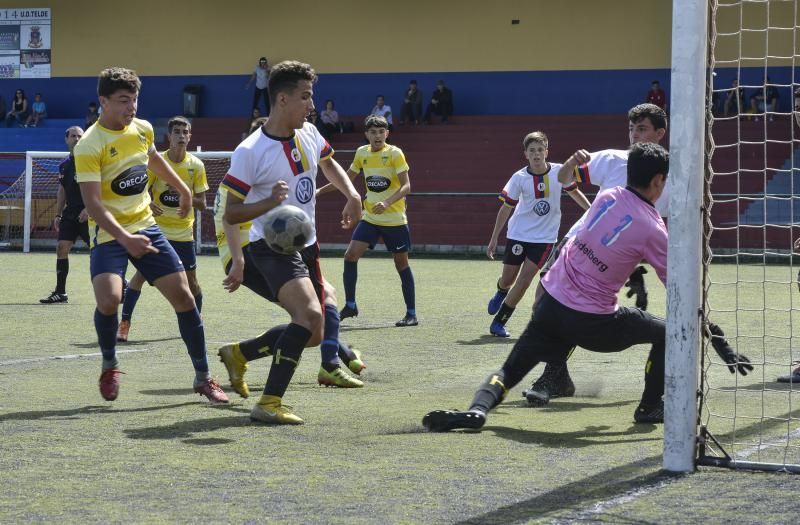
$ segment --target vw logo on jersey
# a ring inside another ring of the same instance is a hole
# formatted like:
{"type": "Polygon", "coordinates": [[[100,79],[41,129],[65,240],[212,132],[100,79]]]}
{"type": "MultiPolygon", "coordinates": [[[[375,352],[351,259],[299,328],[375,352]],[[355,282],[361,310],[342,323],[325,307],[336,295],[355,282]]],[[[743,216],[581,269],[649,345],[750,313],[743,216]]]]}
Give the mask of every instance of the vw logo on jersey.
{"type": "Polygon", "coordinates": [[[123,196],[130,196],[142,193],[147,188],[148,177],[146,165],[136,165],[124,171],[110,182],[111,189],[115,194],[123,196]]]}
{"type": "Polygon", "coordinates": [[[513,255],[518,256],[522,254],[523,252],[523,246],[520,244],[514,244],[511,249],[513,255]]]}
{"type": "Polygon", "coordinates": [[[291,157],[294,162],[300,162],[302,157],[300,153],[297,148],[293,148],[290,153],[291,157]]]}
{"type": "Polygon", "coordinates": [[[537,215],[542,216],[547,215],[550,211],[550,206],[549,202],[543,200],[539,200],[533,208],[533,210],[537,215]]]}
{"type": "Polygon", "coordinates": [[[378,192],[382,192],[388,189],[390,185],[390,181],[388,178],[380,176],[373,176],[375,175],[366,177],[366,186],[369,191],[378,192]]]}
{"type": "Polygon", "coordinates": [[[164,206],[168,207],[175,208],[179,207],[180,198],[178,193],[170,189],[160,194],[159,200],[164,206]]]}
{"type": "Polygon", "coordinates": [[[303,204],[308,203],[313,198],[315,193],[313,181],[308,177],[301,177],[297,182],[295,191],[295,195],[298,201],[303,204]]]}

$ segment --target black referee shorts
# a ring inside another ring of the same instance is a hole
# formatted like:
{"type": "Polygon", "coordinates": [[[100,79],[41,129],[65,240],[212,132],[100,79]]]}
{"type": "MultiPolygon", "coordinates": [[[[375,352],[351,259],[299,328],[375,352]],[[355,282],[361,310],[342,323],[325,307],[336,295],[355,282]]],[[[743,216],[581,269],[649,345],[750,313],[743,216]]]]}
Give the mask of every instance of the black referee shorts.
{"type": "Polygon", "coordinates": [[[88,221],[79,222],[77,218],[69,218],[61,217],[59,224],[58,241],[69,241],[73,243],[80,237],[88,248],[89,242],[88,221]]]}

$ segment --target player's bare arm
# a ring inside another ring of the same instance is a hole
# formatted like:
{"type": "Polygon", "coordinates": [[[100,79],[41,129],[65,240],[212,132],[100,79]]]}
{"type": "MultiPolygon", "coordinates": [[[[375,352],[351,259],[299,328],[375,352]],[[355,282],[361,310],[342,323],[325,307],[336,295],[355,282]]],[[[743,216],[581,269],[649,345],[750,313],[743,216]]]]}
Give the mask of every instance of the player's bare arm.
{"type": "Polygon", "coordinates": [[[285,181],[279,181],[273,186],[271,196],[256,202],[245,204],[242,199],[230,192],[228,193],[223,221],[233,224],[238,224],[249,221],[265,213],[279,205],[288,197],[289,187],[285,181]]]}
{"type": "Polygon", "coordinates": [[[223,286],[227,291],[231,293],[237,290],[243,281],[243,274],[245,262],[243,252],[240,241],[240,234],[238,226],[231,224],[223,218],[222,223],[224,232],[231,257],[231,267],[226,277],[223,281],[223,286]]]}
{"type": "Polygon", "coordinates": [[[66,201],[66,195],[63,186],[59,185],[57,192],[57,200],[55,210],[56,208],[57,214],[54,220],[52,226],[55,231],[58,232],[60,227],[59,224],[62,213],[65,207],[66,201]]]}
{"type": "Polygon", "coordinates": [[[570,197],[584,210],[588,210],[591,205],[584,193],[580,189],[576,188],[575,189],[566,191],[570,197]]]}
{"type": "Polygon", "coordinates": [[[168,184],[179,193],[179,206],[178,215],[181,219],[185,217],[191,212],[192,204],[192,192],[163,158],[156,150],[152,147],[149,153],[148,169],[168,184]]]}
{"type": "Polygon", "coordinates": [[[494,255],[497,245],[499,235],[507,221],[513,211],[512,207],[502,203],[498,212],[492,234],[488,245],[486,254],[490,260],[494,260],[494,255]]]}
{"type": "Polygon", "coordinates": [[[381,214],[393,204],[399,200],[407,196],[410,192],[410,182],[408,172],[408,170],[397,174],[397,176],[401,185],[399,189],[385,200],[378,203],[373,207],[373,212],[377,214],[381,214]]]}
{"type": "Polygon", "coordinates": [[[193,194],[192,200],[192,204],[195,209],[203,211],[207,209],[206,192],[204,191],[202,192],[198,192],[193,194]]]}
{"type": "MultiPolygon", "coordinates": [[[[336,190],[336,187],[331,183],[329,183],[317,189],[316,196],[318,197],[325,194],[336,190]]],[[[354,182],[356,177],[361,173],[357,172],[354,172],[348,169],[346,173],[349,178],[350,178],[351,182],[354,182]]]]}
{"type": "Polygon", "coordinates": [[[319,165],[327,179],[348,199],[342,214],[342,228],[349,229],[361,219],[362,206],[361,199],[347,174],[339,164],[333,158],[329,157],[320,161],[319,165]]]}
{"type": "Polygon", "coordinates": [[[152,246],[150,239],[146,236],[127,232],[104,206],[101,199],[101,182],[81,182],[80,188],[85,208],[98,225],[101,228],[113,237],[135,258],[140,258],[149,253],[158,253],[158,249],[152,246]]]}
{"type": "Polygon", "coordinates": [[[591,158],[589,153],[585,149],[580,149],[575,152],[560,168],[557,176],[559,181],[563,185],[568,185],[575,181],[575,177],[574,172],[577,167],[588,162],[591,158]]]}

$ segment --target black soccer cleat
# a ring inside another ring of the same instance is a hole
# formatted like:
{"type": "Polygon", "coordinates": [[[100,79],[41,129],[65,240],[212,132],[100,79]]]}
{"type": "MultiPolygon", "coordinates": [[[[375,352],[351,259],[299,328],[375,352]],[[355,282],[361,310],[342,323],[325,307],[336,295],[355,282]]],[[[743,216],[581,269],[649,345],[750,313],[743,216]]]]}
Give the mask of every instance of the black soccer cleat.
{"type": "Polygon", "coordinates": [[[423,426],[430,432],[446,432],[452,430],[461,428],[468,429],[479,429],[485,424],[486,416],[483,412],[476,411],[436,410],[424,415],[422,422],[423,426]]]}
{"type": "Polygon", "coordinates": [[[395,326],[399,327],[414,326],[418,326],[418,321],[416,316],[407,314],[404,318],[396,322],[395,326]]]}
{"type": "Polygon", "coordinates": [[[354,317],[358,316],[359,312],[357,307],[352,308],[347,305],[345,305],[339,313],[341,321],[347,318],[354,317]]]}
{"type": "Polygon", "coordinates": [[[647,405],[640,403],[634,414],[634,421],[637,423],[664,423],[664,404],[662,399],[656,405],[647,405]]]}
{"type": "Polygon", "coordinates": [[[573,397],[575,394],[575,386],[570,376],[566,365],[552,365],[548,364],[543,373],[532,385],[529,389],[523,391],[523,395],[531,406],[538,407],[546,405],[550,399],[561,397],[573,397]]]}
{"type": "Polygon", "coordinates": [[[66,293],[59,293],[54,291],[48,297],[38,300],[42,304],[53,304],[68,303],[68,297],[66,293]]]}

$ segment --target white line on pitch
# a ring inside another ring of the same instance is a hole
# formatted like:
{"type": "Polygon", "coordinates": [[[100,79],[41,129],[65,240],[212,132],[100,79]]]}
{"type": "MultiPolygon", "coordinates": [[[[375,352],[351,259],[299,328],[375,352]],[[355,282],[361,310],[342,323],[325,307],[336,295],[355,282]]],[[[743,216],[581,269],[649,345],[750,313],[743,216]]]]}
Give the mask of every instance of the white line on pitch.
{"type": "Polygon", "coordinates": [[[658,482],[652,485],[628,491],[621,495],[608,500],[595,503],[591,508],[554,520],[553,523],[570,523],[586,521],[599,514],[617,506],[625,504],[663,488],[674,481],[679,478],[670,478],[658,482]]]}
{"type": "MultiPolygon", "coordinates": [[[[102,356],[102,353],[96,352],[97,353],[79,354],[73,354],[57,356],[43,357],[16,359],[8,360],[4,361],[0,361],[0,366],[6,366],[23,364],[41,362],[53,360],[63,360],[102,356]]],[[[150,350],[149,348],[141,348],[137,349],[117,350],[116,354],[131,353],[135,353],[144,352],[150,350]]]]}
{"type": "Polygon", "coordinates": [[[792,439],[800,436],[800,428],[788,433],[786,440],[768,442],[751,447],[735,454],[735,459],[744,459],[750,456],[768,448],[775,447],[787,446],[787,443],[792,439]]]}

